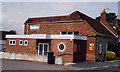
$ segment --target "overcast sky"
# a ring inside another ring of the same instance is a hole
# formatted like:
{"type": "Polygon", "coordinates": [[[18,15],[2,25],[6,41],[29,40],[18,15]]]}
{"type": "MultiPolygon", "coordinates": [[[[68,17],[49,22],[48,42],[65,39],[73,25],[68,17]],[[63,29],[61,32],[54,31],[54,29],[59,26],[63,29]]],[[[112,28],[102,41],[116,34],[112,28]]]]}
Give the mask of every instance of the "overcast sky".
{"type": "MultiPolygon", "coordinates": [[[[16,30],[18,34],[23,34],[24,30],[24,22],[28,19],[26,18],[35,17],[39,17],[54,16],[67,15],[77,10],[93,18],[94,18],[100,15],[101,11],[105,8],[108,8],[108,11],[106,12],[113,12],[117,14],[118,16],[118,2],[3,2],[2,4],[2,8],[0,5],[0,13],[2,13],[2,20],[0,17],[0,22],[2,22],[2,30],[16,30]]],[[[1,6],[1,2],[0,4],[1,6]]],[[[0,28],[1,30],[1,26],[0,28]]]]}

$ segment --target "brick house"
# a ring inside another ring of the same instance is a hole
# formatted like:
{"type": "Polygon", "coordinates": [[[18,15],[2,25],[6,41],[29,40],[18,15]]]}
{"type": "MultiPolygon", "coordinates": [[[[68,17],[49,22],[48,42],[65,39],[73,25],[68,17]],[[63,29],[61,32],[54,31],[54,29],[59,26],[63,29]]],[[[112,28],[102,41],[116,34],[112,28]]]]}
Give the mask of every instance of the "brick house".
{"type": "Polygon", "coordinates": [[[105,9],[101,14],[101,21],[99,22],[78,11],[76,11],[68,15],[64,16],[43,17],[35,18],[28,18],[24,24],[25,25],[24,30],[24,35],[8,35],[6,36],[7,40],[6,44],[6,50],[7,52],[24,53],[34,54],[43,55],[47,55],[47,52],[54,52],[54,56],[58,56],[63,58],[63,63],[69,62],[88,61],[95,61],[96,59],[97,58],[104,57],[104,53],[107,51],[107,47],[109,42],[114,42],[112,43],[117,44],[118,35],[117,33],[110,24],[106,22],[106,14],[105,9]]]}

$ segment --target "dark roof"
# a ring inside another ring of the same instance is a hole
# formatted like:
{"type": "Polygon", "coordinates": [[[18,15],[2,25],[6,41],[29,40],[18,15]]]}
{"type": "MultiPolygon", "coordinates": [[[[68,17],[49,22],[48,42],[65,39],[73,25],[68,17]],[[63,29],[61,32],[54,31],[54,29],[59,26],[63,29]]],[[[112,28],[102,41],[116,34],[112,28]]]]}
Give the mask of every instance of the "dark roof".
{"type": "Polygon", "coordinates": [[[107,35],[106,34],[110,36],[113,36],[113,34],[111,34],[109,30],[104,27],[100,22],[96,20],[91,18],[92,17],[89,17],[86,15],[78,11],[77,12],[82,18],[84,20],[94,29],[97,33],[103,34],[107,35]]]}
{"type": "Polygon", "coordinates": [[[78,11],[76,11],[74,12],[69,15],[64,16],[60,16],[46,17],[32,18],[28,18],[25,23],[25,24],[30,23],[42,23],[53,22],[66,21],[70,21],[81,20],[85,20],[97,33],[104,34],[109,36],[113,36],[114,35],[109,32],[111,31],[107,31],[109,30],[105,28],[100,22],[96,20],[91,18],[92,17],[89,17],[86,15],[78,11]]]}
{"type": "Polygon", "coordinates": [[[80,16],[77,14],[72,13],[72,14],[64,16],[58,16],[44,17],[32,18],[28,18],[25,23],[25,24],[28,23],[39,23],[52,22],[65,21],[70,21],[77,20],[81,20],[80,16]]]}

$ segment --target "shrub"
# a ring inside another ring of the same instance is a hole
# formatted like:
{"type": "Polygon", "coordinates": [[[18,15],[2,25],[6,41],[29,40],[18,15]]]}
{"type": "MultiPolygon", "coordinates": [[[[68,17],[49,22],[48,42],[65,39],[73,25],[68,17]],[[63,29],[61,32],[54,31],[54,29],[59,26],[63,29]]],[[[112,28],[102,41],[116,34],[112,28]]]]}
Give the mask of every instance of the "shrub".
{"type": "Polygon", "coordinates": [[[108,48],[107,49],[108,51],[112,51],[115,52],[116,56],[119,57],[120,57],[120,53],[119,53],[120,51],[120,47],[113,43],[108,43],[108,48]]]}
{"type": "Polygon", "coordinates": [[[115,52],[111,51],[107,51],[105,55],[105,57],[109,62],[109,60],[113,60],[116,59],[116,55],[115,52]]]}

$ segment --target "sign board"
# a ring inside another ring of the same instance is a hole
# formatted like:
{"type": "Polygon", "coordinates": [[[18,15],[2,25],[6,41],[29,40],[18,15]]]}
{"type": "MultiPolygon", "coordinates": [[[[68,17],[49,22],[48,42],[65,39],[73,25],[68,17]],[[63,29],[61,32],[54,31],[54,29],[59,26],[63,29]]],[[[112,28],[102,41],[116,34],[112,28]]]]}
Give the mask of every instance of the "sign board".
{"type": "Polygon", "coordinates": [[[74,52],[77,52],[77,44],[74,44],[74,52]]]}
{"type": "Polygon", "coordinates": [[[94,50],[94,43],[89,43],[89,50],[94,50]]]}

